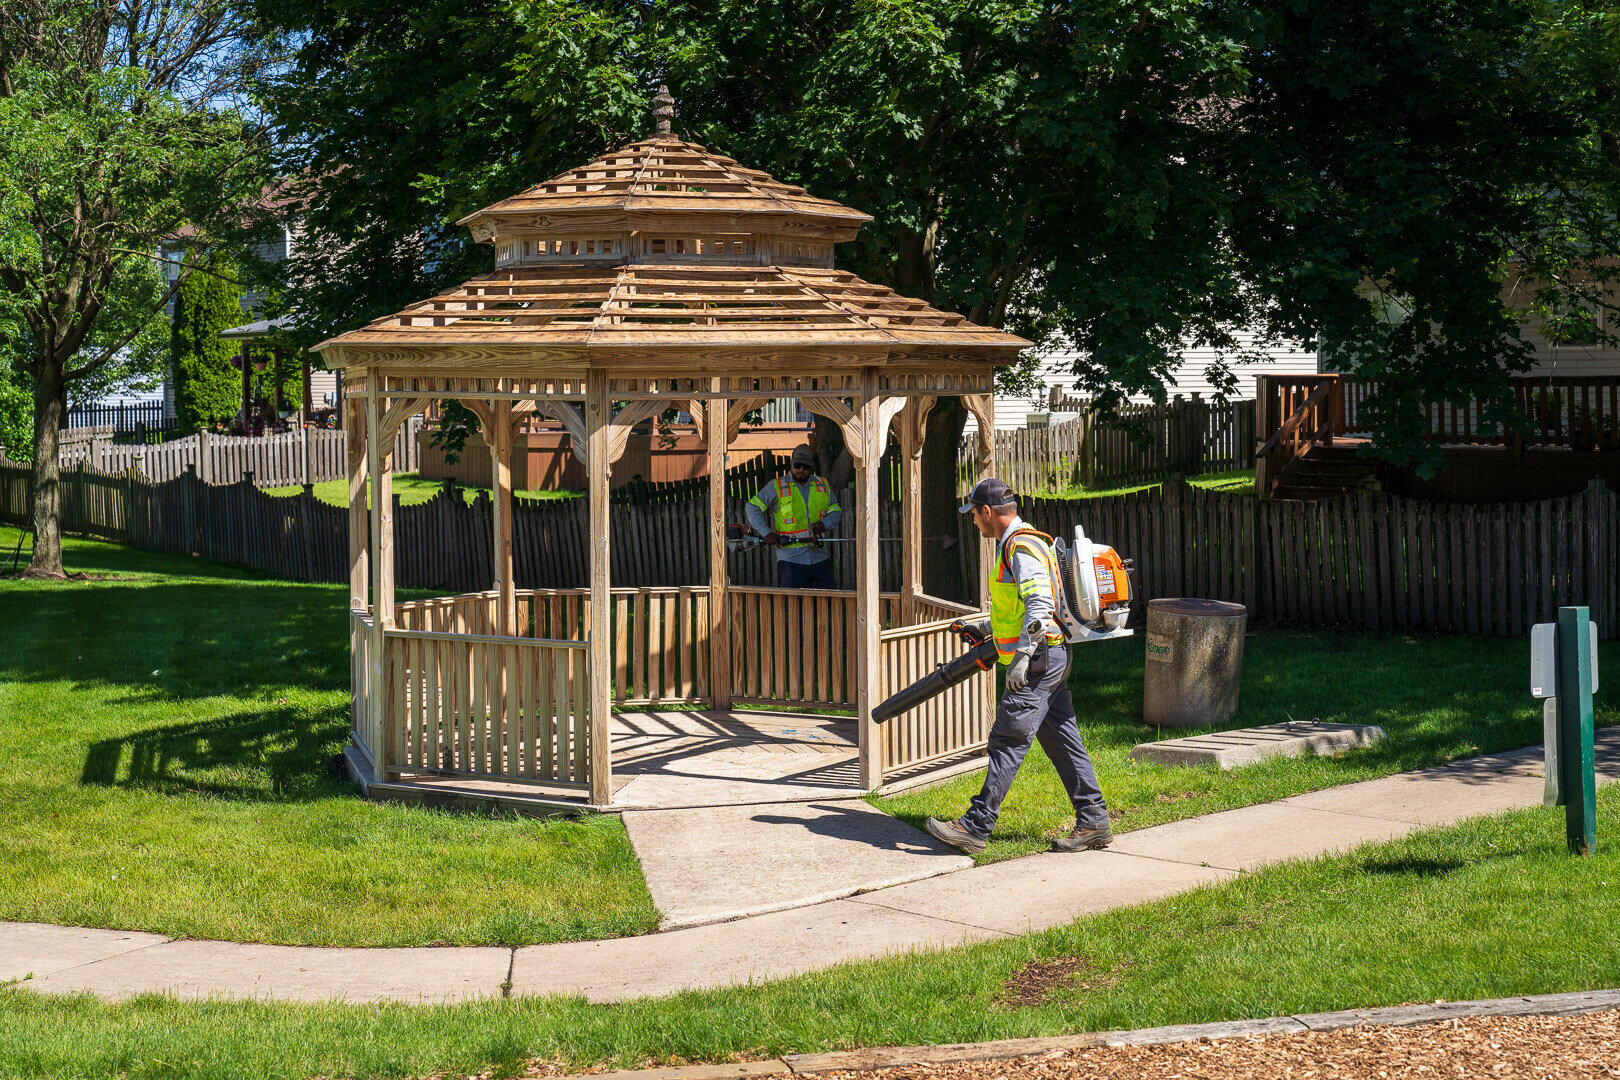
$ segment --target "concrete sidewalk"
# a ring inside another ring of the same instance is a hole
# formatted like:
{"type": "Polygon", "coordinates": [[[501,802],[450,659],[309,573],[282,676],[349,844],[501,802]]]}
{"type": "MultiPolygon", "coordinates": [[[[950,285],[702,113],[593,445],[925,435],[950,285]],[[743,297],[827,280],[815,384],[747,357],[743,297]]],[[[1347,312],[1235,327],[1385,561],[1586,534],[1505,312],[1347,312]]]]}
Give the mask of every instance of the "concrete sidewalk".
{"type": "MultiPolygon", "coordinates": [[[[641,937],[518,948],[328,949],[172,940],[156,935],[25,924],[0,924],[0,979],[21,979],[41,993],[89,991],[114,1000],[152,991],[188,998],[428,1002],[522,994],[578,994],[599,1003],[778,978],[887,954],[1000,938],[1065,923],[1081,915],[1139,903],[1223,880],[1269,863],[1318,856],[1479,815],[1541,804],[1541,749],[1536,746],[1121,834],[1106,852],[1035,855],[803,907],[641,937]]],[[[1620,779],[1620,728],[1598,732],[1598,767],[1603,780],[1620,779]]],[[[918,859],[951,858],[923,850],[918,859]]]]}

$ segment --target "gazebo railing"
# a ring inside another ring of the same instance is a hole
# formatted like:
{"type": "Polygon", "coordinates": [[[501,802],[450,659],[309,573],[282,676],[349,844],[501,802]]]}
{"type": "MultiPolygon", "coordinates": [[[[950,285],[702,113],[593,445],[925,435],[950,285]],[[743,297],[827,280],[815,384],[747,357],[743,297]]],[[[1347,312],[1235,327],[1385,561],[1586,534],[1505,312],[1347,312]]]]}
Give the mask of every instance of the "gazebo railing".
{"type": "MultiPolygon", "coordinates": [[[[708,593],[702,586],[612,589],[612,633],[608,645],[592,654],[583,640],[590,623],[587,589],[518,590],[515,595],[515,636],[500,634],[498,595],[492,591],[400,603],[396,607],[396,629],[386,631],[385,731],[357,709],[355,727],[373,758],[386,740],[388,769],[583,787],[588,779],[588,670],[593,661],[611,664],[613,703],[628,706],[703,703],[710,699],[708,593]]],[[[765,707],[853,710],[857,704],[855,592],[732,586],[728,591],[733,703],[765,707]]],[[[994,677],[986,672],[878,728],[884,775],[971,753],[984,746],[994,714],[994,677]]],[[[901,595],[887,592],[880,597],[879,701],[960,654],[963,646],[949,625],[977,609],[923,594],[912,599],[913,625],[903,625],[901,595]]],[[[369,699],[371,616],[355,611],[351,618],[356,702],[369,699]]]]}
{"type": "MultiPolygon", "coordinates": [[[[940,759],[961,756],[984,747],[994,715],[994,675],[984,671],[878,727],[883,775],[940,759]]],[[[939,601],[934,604],[959,609],[931,622],[885,629],[879,637],[879,699],[885,698],[928,674],[937,666],[962,655],[963,643],[950,628],[954,619],[973,610],[939,601]]]]}
{"type": "Polygon", "coordinates": [[[396,629],[385,631],[388,734],[386,767],[477,779],[536,782],[550,787],[589,788],[589,649],[585,642],[396,629]]]}
{"type": "Polygon", "coordinates": [[[363,753],[374,763],[379,742],[376,722],[371,709],[371,646],[374,623],[370,612],[350,608],[351,679],[351,726],[356,742],[363,753]]]}
{"type": "MultiPolygon", "coordinates": [[[[612,664],[613,699],[616,704],[657,706],[701,703],[709,698],[708,595],[704,586],[613,588],[610,649],[597,657],[612,664]]],[[[497,592],[489,591],[397,604],[396,623],[400,629],[452,634],[501,635],[497,592]]],[[[515,591],[516,637],[566,640],[583,640],[589,625],[589,592],[585,589],[535,589],[515,591]]]]}

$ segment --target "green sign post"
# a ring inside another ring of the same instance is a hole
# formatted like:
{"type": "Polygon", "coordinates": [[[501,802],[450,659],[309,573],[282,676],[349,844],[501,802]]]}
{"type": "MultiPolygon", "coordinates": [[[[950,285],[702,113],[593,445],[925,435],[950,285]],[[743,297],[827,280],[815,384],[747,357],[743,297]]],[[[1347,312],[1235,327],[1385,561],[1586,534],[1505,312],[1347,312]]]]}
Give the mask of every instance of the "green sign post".
{"type": "Polygon", "coordinates": [[[1533,696],[1544,700],[1543,724],[1546,785],[1545,804],[1566,807],[1566,834],[1571,853],[1589,856],[1595,849],[1595,783],[1593,694],[1598,685],[1597,630],[1585,606],[1560,607],[1558,623],[1535,624],[1531,636],[1531,688],[1533,696]]]}
{"type": "Polygon", "coordinates": [[[1566,811],[1566,835],[1571,852],[1582,856],[1594,853],[1596,842],[1594,727],[1592,695],[1594,679],[1589,610],[1586,606],[1560,607],[1557,626],[1558,714],[1558,764],[1561,774],[1561,790],[1566,811]]]}

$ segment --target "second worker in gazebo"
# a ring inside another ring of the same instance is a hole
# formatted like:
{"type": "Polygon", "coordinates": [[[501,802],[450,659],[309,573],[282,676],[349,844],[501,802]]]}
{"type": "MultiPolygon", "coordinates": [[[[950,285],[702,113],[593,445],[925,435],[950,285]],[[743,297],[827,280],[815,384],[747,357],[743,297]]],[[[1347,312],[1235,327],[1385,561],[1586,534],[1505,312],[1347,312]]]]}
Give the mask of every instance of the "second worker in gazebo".
{"type": "Polygon", "coordinates": [[[815,456],[809,444],[801,444],[792,452],[790,474],[773,479],[749,500],[746,511],[751,529],[777,550],[778,584],[784,588],[836,589],[830,554],[819,541],[836,529],[843,515],[826,479],[814,473],[815,456]]]}

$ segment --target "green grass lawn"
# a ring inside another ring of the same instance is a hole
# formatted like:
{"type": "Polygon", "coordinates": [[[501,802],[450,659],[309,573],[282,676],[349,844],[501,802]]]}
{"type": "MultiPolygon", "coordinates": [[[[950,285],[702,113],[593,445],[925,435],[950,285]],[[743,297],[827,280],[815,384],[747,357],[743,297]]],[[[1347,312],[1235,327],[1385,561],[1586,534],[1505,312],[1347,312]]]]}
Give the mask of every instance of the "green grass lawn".
{"type": "MultiPolygon", "coordinates": [[[[396,473],[392,479],[392,485],[401,505],[412,505],[426,502],[443,490],[443,481],[424,479],[415,473],[396,473]]],[[[338,480],[312,484],[316,499],[331,505],[347,507],[349,503],[347,480],[338,480]]],[[[521,499],[539,500],[580,497],[580,491],[515,491],[514,496],[521,499]]],[[[456,488],[468,504],[481,494],[490,497],[490,489],[457,484],[456,488]]],[[[294,485],[285,487],[265,488],[263,493],[275,496],[293,496],[302,492],[302,486],[294,485]]]]}
{"type": "MultiPolygon", "coordinates": [[[[177,936],[334,945],[513,944],[642,933],[656,926],[656,914],[619,819],[610,815],[533,822],[469,816],[365,802],[333,764],[349,733],[345,587],[288,583],[214,563],[71,539],[66,542],[68,568],[92,574],[92,580],[55,585],[0,579],[0,623],[8,635],[0,666],[0,918],[154,931],[177,936]]],[[[18,533],[0,527],[0,547],[9,557],[18,533]]]]}
{"type": "Polygon", "coordinates": [[[433,1007],[179,1003],[151,996],[113,1005],[84,996],[61,999],[0,987],[0,1075],[127,1078],[131,1080],[516,1075],[536,1061],[568,1071],[682,1061],[716,1061],[887,1044],[945,1043],[1208,1021],[1408,1003],[1586,990],[1620,985],[1620,888],[1620,827],[1620,786],[1599,794],[1599,851],[1587,860],[1566,855],[1561,810],[1531,809],[1438,830],[1312,862],[1284,864],[1155,903],[1118,910],[1026,937],[850,965],[771,983],[604,1006],[558,997],[433,1007]],[[1074,971],[1039,992],[1012,995],[1008,979],[1054,968],[1074,971]]]}
{"type": "MultiPolygon", "coordinates": [[[[1254,495],[1254,470],[1237,470],[1206,473],[1187,478],[1189,484],[1196,488],[1228,494],[1254,495]]],[[[1035,497],[1085,499],[1121,495],[1160,486],[1158,482],[1106,487],[1087,487],[1079,485],[1060,489],[1044,489],[1024,493],[1035,497]]]]}
{"type": "MultiPolygon", "coordinates": [[[[1083,738],[1094,762],[1116,832],[1128,830],[1541,741],[1541,707],[1528,696],[1528,644],[1517,640],[1435,635],[1378,634],[1351,630],[1264,628],[1246,639],[1239,709],[1227,729],[1296,720],[1379,724],[1389,736],[1382,744],[1335,758],[1280,759],[1227,772],[1211,767],[1173,767],[1131,761],[1127,754],[1139,742],[1184,736],[1208,729],[1167,729],[1161,733],[1141,723],[1144,656],[1140,637],[1076,647],[1070,681],[1083,738]]],[[[975,859],[990,862],[1038,850],[1073,826],[1073,814],[1049,760],[1033,746],[1008,796],[988,848],[975,859]]],[[[872,800],[873,804],[920,827],[924,817],[957,818],[983,782],[981,770],[932,788],[872,800]]],[[[1613,679],[1607,681],[1595,700],[1599,725],[1618,722],[1613,679]]],[[[1620,664],[1620,642],[1602,642],[1599,651],[1605,669],[1620,664]]]]}

